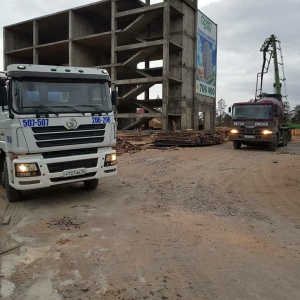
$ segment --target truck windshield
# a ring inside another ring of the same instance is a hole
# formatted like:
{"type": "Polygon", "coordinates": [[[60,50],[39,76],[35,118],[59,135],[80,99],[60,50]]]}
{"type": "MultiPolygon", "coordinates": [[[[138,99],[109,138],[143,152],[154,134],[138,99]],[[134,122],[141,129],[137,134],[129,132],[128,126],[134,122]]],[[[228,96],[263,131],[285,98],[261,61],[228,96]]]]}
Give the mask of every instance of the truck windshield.
{"type": "Polygon", "coordinates": [[[91,80],[56,78],[24,78],[12,81],[12,108],[16,113],[25,114],[45,114],[45,112],[57,114],[74,112],[83,113],[96,113],[103,112],[107,113],[112,111],[112,105],[109,92],[108,82],[96,80],[91,80]]]}
{"type": "Polygon", "coordinates": [[[235,120],[240,119],[271,119],[272,115],[272,106],[270,105],[260,105],[253,104],[249,105],[237,105],[233,106],[232,120],[233,119],[235,120]]]}

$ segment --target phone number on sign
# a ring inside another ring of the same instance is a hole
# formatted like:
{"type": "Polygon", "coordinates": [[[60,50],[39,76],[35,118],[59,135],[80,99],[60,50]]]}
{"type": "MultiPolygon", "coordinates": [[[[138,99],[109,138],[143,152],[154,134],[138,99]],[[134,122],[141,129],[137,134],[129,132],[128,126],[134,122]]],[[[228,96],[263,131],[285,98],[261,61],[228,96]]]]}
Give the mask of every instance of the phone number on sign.
{"type": "Polygon", "coordinates": [[[215,89],[214,87],[208,86],[204,84],[200,84],[200,93],[204,93],[212,96],[215,96],[215,89]]]}

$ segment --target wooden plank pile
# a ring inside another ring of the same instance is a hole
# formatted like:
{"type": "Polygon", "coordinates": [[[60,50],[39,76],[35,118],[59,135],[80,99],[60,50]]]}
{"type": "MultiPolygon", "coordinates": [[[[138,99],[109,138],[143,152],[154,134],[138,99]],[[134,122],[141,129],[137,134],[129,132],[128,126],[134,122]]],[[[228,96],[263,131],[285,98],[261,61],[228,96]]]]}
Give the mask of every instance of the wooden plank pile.
{"type": "Polygon", "coordinates": [[[121,138],[117,137],[117,142],[115,146],[113,146],[113,149],[115,149],[117,153],[117,155],[120,155],[124,153],[134,153],[138,152],[142,150],[142,146],[138,144],[136,145],[135,145],[132,143],[121,138]]]}
{"type": "Polygon", "coordinates": [[[186,131],[164,132],[156,133],[153,137],[153,145],[156,147],[182,146],[204,146],[215,145],[223,143],[224,139],[221,134],[217,132],[198,131],[194,131],[186,131]]]}

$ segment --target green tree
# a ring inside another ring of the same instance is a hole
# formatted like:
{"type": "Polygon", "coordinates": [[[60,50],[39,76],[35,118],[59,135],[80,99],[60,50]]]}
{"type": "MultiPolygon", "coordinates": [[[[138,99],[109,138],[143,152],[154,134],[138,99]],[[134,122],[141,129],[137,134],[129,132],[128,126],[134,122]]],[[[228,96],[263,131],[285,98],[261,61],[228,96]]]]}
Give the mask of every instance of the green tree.
{"type": "Polygon", "coordinates": [[[296,106],[292,112],[292,119],[291,117],[292,123],[299,124],[300,124],[300,105],[296,105],[296,106]]]}
{"type": "Polygon", "coordinates": [[[224,114],[218,114],[216,118],[216,125],[222,127],[222,126],[229,127],[231,126],[231,116],[228,114],[224,112],[222,113],[224,114]]]}
{"type": "Polygon", "coordinates": [[[231,126],[231,122],[232,118],[229,114],[225,113],[225,115],[223,117],[223,126],[229,127],[231,126]]]}

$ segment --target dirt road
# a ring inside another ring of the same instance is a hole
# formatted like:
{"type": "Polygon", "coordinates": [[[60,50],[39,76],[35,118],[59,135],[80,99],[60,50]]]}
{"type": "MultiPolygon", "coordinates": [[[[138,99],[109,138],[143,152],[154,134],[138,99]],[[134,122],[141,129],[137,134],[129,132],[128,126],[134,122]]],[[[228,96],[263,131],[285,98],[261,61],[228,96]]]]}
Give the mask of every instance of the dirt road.
{"type": "MultiPolygon", "coordinates": [[[[231,143],[202,148],[181,148],[165,150],[149,149],[133,154],[123,154],[118,161],[119,173],[117,177],[103,181],[96,191],[86,192],[81,183],[25,193],[25,201],[8,205],[3,217],[11,223],[0,226],[1,240],[1,281],[0,298],[4,300],[113,299],[183,300],[196,299],[268,299],[273,300],[300,299],[300,140],[274,152],[249,148],[233,150],[231,143]]],[[[0,199],[0,208],[3,214],[6,203],[0,199]]],[[[0,194],[3,199],[4,193],[1,189],[0,194]]]]}

